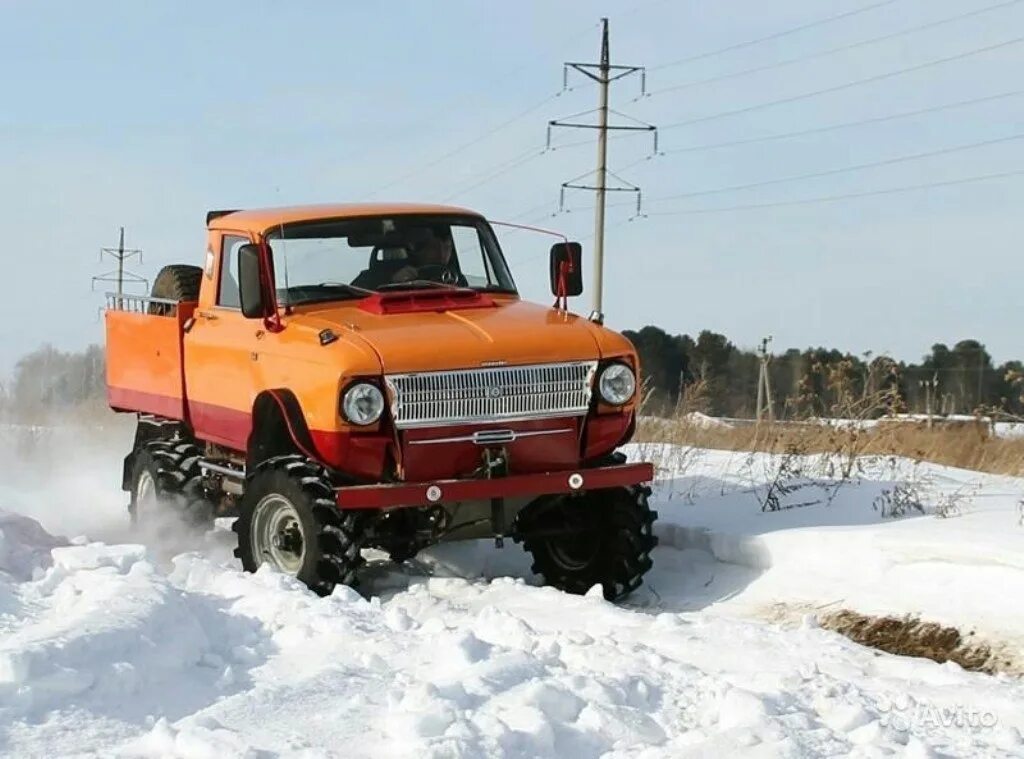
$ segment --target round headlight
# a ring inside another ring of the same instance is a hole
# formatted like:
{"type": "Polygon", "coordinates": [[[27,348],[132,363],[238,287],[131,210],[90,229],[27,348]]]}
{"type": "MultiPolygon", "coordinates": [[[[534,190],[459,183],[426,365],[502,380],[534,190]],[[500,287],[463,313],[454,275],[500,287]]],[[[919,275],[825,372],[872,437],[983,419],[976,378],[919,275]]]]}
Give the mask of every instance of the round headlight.
{"type": "Polygon", "coordinates": [[[384,396],[376,385],[369,383],[357,383],[348,388],[345,392],[342,399],[342,410],[346,420],[357,425],[367,425],[372,424],[380,418],[384,410],[384,396]]]}
{"type": "Polygon", "coordinates": [[[623,405],[633,397],[636,389],[636,381],[633,371],[623,363],[614,363],[607,366],[601,373],[599,381],[599,390],[601,398],[606,402],[613,405],[623,405]]]}

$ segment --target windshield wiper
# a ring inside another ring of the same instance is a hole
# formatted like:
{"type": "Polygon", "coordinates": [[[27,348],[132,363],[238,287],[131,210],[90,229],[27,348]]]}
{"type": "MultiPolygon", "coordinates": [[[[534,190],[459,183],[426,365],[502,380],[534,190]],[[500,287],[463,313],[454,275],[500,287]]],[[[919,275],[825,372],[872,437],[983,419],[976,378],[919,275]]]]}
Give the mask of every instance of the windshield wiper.
{"type": "Polygon", "coordinates": [[[316,285],[315,287],[322,288],[336,288],[343,289],[353,294],[361,296],[369,296],[373,294],[373,291],[368,289],[356,286],[351,284],[338,282],[323,282],[316,285]]]}
{"type": "Polygon", "coordinates": [[[455,285],[429,280],[416,279],[403,282],[390,283],[379,286],[376,290],[381,291],[407,289],[436,288],[451,289],[462,289],[455,285]]]}
{"type": "Polygon", "coordinates": [[[372,296],[374,291],[349,284],[338,282],[324,282],[314,285],[308,285],[291,288],[285,290],[282,304],[291,306],[328,301],[336,299],[337,295],[315,295],[311,294],[304,297],[292,298],[290,290],[293,289],[301,291],[318,289],[322,290],[337,289],[354,298],[362,298],[372,296]]]}

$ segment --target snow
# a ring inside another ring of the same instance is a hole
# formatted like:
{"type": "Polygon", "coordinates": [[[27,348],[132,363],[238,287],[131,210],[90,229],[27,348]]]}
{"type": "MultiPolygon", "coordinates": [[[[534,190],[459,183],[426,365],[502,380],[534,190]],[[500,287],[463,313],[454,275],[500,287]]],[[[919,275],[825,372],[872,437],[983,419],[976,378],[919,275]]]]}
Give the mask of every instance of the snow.
{"type": "Polygon", "coordinates": [[[839,482],[822,459],[789,461],[777,512],[760,508],[781,464],[777,457],[657,446],[633,446],[629,454],[654,460],[660,472],[655,494],[660,542],[648,583],[625,604],[610,605],[597,593],[574,597],[538,585],[520,548],[477,542],[439,546],[400,568],[373,562],[361,594],[344,587],[322,600],[287,576],[264,569],[245,575],[231,556],[233,536],[225,519],[210,533],[135,544],[125,526],[117,456],[82,457],[87,468],[38,479],[21,470],[3,473],[0,510],[0,755],[136,757],[569,756],[1024,756],[1024,684],[1011,674],[989,675],[866,649],[820,627],[820,611],[845,607],[866,613],[913,613],[958,626],[1024,659],[1024,529],[1016,503],[1024,493],[1024,481],[896,460],[862,460],[852,481],[839,482]],[[912,490],[926,512],[897,518],[881,516],[879,498],[898,485],[912,490]],[[71,524],[71,540],[54,536],[71,524]]]}
{"type": "Polygon", "coordinates": [[[998,422],[994,424],[995,436],[1010,439],[1019,439],[1024,438],[1024,423],[1018,422],[998,422]]]}
{"type": "MultiPolygon", "coordinates": [[[[1018,505],[1024,496],[1024,480],[978,473],[893,458],[865,458],[858,462],[859,474],[847,482],[836,481],[830,459],[801,458],[789,486],[798,488],[781,498],[782,511],[762,512],[766,488],[778,467],[779,456],[647,446],[638,450],[665,472],[658,489],[661,542],[678,550],[671,558],[681,561],[692,550],[708,572],[719,572],[718,564],[726,563],[742,593],[728,604],[753,610],[783,600],[794,605],[826,603],[874,614],[918,614],[931,620],[973,630],[1024,654],[1024,605],[1005,603],[1004,598],[1024,597],[1024,517],[1018,505]],[[901,484],[912,489],[926,511],[898,519],[881,518],[878,500],[901,484]]],[[[682,595],[692,600],[692,588],[682,588],[682,595]]],[[[688,567],[688,575],[700,574],[698,567],[688,567]]]]}

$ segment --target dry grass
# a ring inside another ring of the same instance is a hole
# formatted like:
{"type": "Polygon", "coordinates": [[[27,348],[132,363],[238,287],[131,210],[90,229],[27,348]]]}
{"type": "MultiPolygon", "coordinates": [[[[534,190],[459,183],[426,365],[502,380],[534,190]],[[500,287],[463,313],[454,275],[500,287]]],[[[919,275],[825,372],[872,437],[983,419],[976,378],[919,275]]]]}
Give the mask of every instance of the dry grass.
{"type": "Polygon", "coordinates": [[[995,654],[988,644],[968,641],[957,629],[922,620],[911,616],[901,618],[888,616],[884,617],[870,616],[847,610],[841,610],[821,616],[819,620],[824,628],[837,632],[860,644],[897,655],[921,657],[941,663],[952,661],[967,670],[989,673],[1012,670],[1013,662],[1006,658],[995,654]]]}
{"type": "Polygon", "coordinates": [[[760,451],[772,453],[832,454],[851,464],[857,456],[874,455],[889,456],[893,455],[971,470],[1018,476],[1024,475],[1024,439],[1004,439],[993,436],[985,424],[972,422],[929,427],[923,423],[882,421],[870,428],[837,427],[818,422],[721,425],[706,425],[685,413],[674,419],[644,418],[639,425],[635,441],[640,442],[659,442],[707,448],[741,451],[760,451]]]}

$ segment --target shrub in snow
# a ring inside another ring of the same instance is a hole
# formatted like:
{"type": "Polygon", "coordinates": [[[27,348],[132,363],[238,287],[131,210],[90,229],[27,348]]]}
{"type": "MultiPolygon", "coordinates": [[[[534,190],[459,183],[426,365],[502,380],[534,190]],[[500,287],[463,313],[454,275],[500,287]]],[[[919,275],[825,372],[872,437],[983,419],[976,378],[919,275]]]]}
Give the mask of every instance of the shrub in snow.
{"type": "Polygon", "coordinates": [[[970,485],[966,485],[951,493],[945,493],[939,499],[935,507],[936,516],[943,518],[958,517],[963,515],[968,509],[969,505],[980,490],[980,484],[976,483],[970,485]]]}
{"type": "Polygon", "coordinates": [[[968,670],[990,673],[997,671],[999,665],[1007,663],[998,661],[989,645],[972,640],[973,632],[964,635],[956,628],[925,621],[911,614],[903,617],[866,615],[849,610],[841,610],[825,615],[821,620],[822,626],[839,633],[862,645],[897,655],[926,658],[939,663],[952,662],[968,670]]]}
{"type": "Polygon", "coordinates": [[[794,446],[786,449],[774,473],[769,479],[769,485],[761,506],[762,511],[777,511],[815,505],[822,501],[817,500],[794,503],[783,503],[784,499],[803,489],[821,484],[805,476],[803,467],[806,460],[806,452],[794,446]]]}
{"type": "Polygon", "coordinates": [[[879,511],[882,517],[898,518],[908,515],[912,510],[924,514],[925,510],[920,493],[916,484],[912,483],[899,483],[891,488],[885,489],[876,497],[872,505],[874,509],[879,511]]]}

